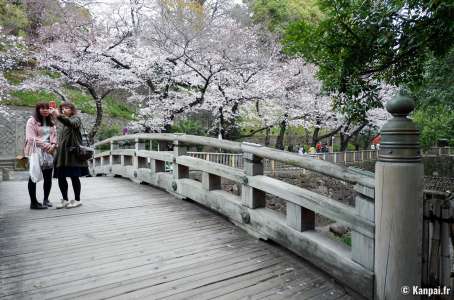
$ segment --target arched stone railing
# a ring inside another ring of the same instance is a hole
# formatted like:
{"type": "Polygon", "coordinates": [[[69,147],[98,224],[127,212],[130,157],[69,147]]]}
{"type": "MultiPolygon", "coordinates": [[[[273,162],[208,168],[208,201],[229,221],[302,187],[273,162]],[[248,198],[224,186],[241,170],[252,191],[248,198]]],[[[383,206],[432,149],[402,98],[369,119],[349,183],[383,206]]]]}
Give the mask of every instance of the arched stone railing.
{"type": "Polygon", "coordinates": [[[162,188],[179,197],[191,199],[224,215],[236,224],[255,236],[265,239],[270,239],[291,250],[306,259],[358,293],[368,298],[373,297],[375,227],[374,222],[374,178],[369,175],[328,162],[248,143],[241,143],[198,136],[179,134],[137,134],[110,138],[96,144],[96,153],[90,164],[92,175],[110,174],[122,176],[137,182],[144,182],[162,188]],[[300,187],[264,175],[263,158],[292,165],[347,182],[353,185],[357,194],[354,207],[339,202],[335,200],[300,187]],[[236,168],[187,155],[188,148],[194,146],[207,146],[230,152],[241,153],[243,158],[243,169],[236,168]],[[330,238],[315,229],[315,212],[337,222],[348,224],[352,229],[352,247],[330,238]],[[288,203],[286,216],[265,207],[265,192],[283,199],[288,203]],[[223,190],[221,186],[221,177],[241,184],[241,196],[223,190]],[[189,178],[189,170],[196,170],[202,172],[201,182],[189,178]],[[128,142],[132,149],[120,149],[120,143],[128,142]]]}

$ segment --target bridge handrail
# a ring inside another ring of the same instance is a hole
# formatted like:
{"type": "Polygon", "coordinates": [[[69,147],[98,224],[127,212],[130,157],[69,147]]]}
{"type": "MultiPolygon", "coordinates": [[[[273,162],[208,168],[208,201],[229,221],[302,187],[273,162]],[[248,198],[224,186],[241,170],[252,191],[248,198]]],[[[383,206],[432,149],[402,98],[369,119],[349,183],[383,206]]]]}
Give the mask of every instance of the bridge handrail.
{"type": "Polygon", "coordinates": [[[123,176],[138,182],[146,182],[160,187],[178,196],[192,199],[223,214],[240,226],[252,233],[264,238],[271,238],[283,246],[295,251],[322,268],[353,289],[368,297],[373,289],[375,228],[374,219],[374,178],[369,175],[329,162],[249,143],[242,143],[184,134],[138,134],[115,137],[96,143],[96,149],[105,145],[110,145],[110,150],[100,149],[101,153],[96,153],[91,163],[92,174],[113,174],[123,176]],[[264,175],[264,158],[276,162],[281,162],[299,167],[353,184],[357,194],[354,207],[308,190],[264,175]],[[315,217],[316,213],[342,223],[350,224],[352,231],[351,249],[338,241],[332,240],[315,230],[315,217]],[[225,162],[213,162],[203,158],[191,157],[186,150],[192,145],[203,145],[235,152],[242,156],[242,168],[227,166],[225,162]],[[265,193],[272,194],[286,201],[286,216],[266,208],[265,193]],[[241,196],[222,190],[221,178],[229,179],[241,185],[241,196]],[[189,178],[189,169],[201,172],[202,178],[201,182],[189,178]],[[133,149],[118,149],[120,141],[133,141],[133,149]],[[173,151],[167,151],[168,143],[173,143],[173,151]],[[145,145],[146,140],[150,142],[149,151],[145,145]],[[161,151],[153,150],[156,143],[161,151]],[[170,170],[168,163],[173,163],[170,170]]]}
{"type": "Polygon", "coordinates": [[[370,188],[374,188],[374,181],[369,178],[350,171],[348,168],[330,163],[322,160],[316,160],[296,154],[259,145],[244,142],[243,143],[225,140],[221,140],[214,138],[183,134],[155,133],[150,133],[144,134],[137,134],[127,135],[110,138],[95,144],[95,147],[121,141],[148,140],[164,141],[176,143],[198,145],[202,145],[237,152],[246,152],[260,157],[282,162],[309,170],[353,184],[359,183],[370,188]]]}

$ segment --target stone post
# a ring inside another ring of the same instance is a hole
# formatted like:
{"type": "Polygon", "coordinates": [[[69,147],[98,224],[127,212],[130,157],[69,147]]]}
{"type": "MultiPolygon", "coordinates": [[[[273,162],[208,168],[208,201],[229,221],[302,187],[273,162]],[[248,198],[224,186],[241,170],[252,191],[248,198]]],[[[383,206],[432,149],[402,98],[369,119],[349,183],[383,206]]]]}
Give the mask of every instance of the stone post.
{"type": "Polygon", "coordinates": [[[110,148],[109,165],[109,173],[113,172],[112,171],[112,167],[114,163],[114,158],[112,152],[117,149],[118,149],[118,144],[112,141],[110,143],[110,148]]]}
{"type": "Polygon", "coordinates": [[[414,100],[408,96],[399,94],[387,103],[386,108],[393,116],[381,129],[382,140],[379,151],[379,158],[375,168],[375,263],[375,298],[379,300],[418,299],[419,297],[411,295],[412,286],[421,286],[422,262],[422,234],[423,212],[423,170],[419,142],[419,132],[414,123],[406,117],[414,108],[414,100]],[[409,288],[407,296],[405,286],[409,288]]]}
{"type": "Polygon", "coordinates": [[[187,151],[187,146],[183,144],[177,140],[178,141],[174,141],[173,146],[174,144],[174,153],[173,172],[174,180],[185,178],[189,178],[189,168],[183,165],[180,165],[176,163],[176,158],[179,156],[186,155],[187,151]]]}
{"type": "MultiPolygon", "coordinates": [[[[242,194],[241,196],[243,205],[249,208],[253,208],[265,207],[265,193],[262,191],[254,188],[247,185],[242,185],[242,194]]],[[[250,153],[243,153],[244,173],[249,176],[263,175],[264,171],[263,160],[262,158],[250,153]]]]}
{"type": "Polygon", "coordinates": [[[140,158],[137,156],[139,151],[145,150],[145,143],[141,141],[137,138],[135,138],[134,143],[135,146],[134,149],[135,150],[133,160],[133,166],[135,170],[136,170],[141,167],[140,162],[140,158]]]}
{"type": "MultiPolygon", "coordinates": [[[[150,172],[154,175],[157,173],[161,172],[165,172],[165,161],[156,160],[154,159],[150,159],[150,172]]],[[[161,141],[157,140],[154,145],[157,145],[157,149],[153,149],[153,140],[150,140],[149,144],[150,150],[151,151],[167,151],[167,142],[165,141],[161,141]]]]}

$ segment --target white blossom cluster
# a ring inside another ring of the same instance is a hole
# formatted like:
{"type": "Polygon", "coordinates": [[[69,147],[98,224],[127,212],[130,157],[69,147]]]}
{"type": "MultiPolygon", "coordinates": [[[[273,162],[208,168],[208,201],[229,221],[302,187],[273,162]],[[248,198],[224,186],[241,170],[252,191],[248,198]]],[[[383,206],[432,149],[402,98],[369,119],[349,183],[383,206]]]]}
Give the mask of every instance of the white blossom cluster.
{"type": "Polygon", "coordinates": [[[16,36],[3,34],[0,26],[0,72],[3,72],[15,68],[26,59],[27,55],[24,50],[25,46],[22,38],[16,36]]]}
{"type": "MultiPolygon", "coordinates": [[[[109,18],[96,19],[69,13],[64,13],[64,20],[41,29],[41,48],[37,56],[41,66],[58,71],[65,76],[57,79],[36,78],[23,84],[20,88],[33,89],[43,87],[55,91],[63,84],[76,84],[86,88],[98,102],[112,89],[126,91],[128,102],[138,106],[137,120],[130,125],[137,131],[161,131],[173,122],[177,115],[199,110],[210,111],[220,122],[213,127],[221,126],[221,121],[232,121],[242,113],[247,113],[247,120],[267,126],[275,125],[284,120],[289,124],[308,127],[336,128],[349,120],[332,109],[332,97],[322,93],[321,83],[315,77],[316,67],[299,58],[289,58],[283,55],[276,37],[232,14],[233,1],[207,0],[202,6],[192,1],[145,1],[136,0],[120,3],[117,9],[113,8],[109,18]]],[[[368,113],[369,122],[378,124],[387,117],[383,110],[377,109],[368,113]]]]}
{"type": "Polygon", "coordinates": [[[8,82],[4,76],[4,72],[17,68],[25,61],[28,59],[28,55],[27,50],[22,38],[11,35],[5,34],[4,35],[3,30],[0,26],[0,116],[5,117],[11,116],[7,108],[2,102],[8,97],[10,92],[14,88],[8,82]]]}
{"type": "Polygon", "coordinates": [[[8,92],[10,91],[11,87],[3,75],[3,72],[0,72],[0,116],[3,117],[9,117],[10,115],[6,106],[2,104],[3,100],[8,96],[8,92]]]}

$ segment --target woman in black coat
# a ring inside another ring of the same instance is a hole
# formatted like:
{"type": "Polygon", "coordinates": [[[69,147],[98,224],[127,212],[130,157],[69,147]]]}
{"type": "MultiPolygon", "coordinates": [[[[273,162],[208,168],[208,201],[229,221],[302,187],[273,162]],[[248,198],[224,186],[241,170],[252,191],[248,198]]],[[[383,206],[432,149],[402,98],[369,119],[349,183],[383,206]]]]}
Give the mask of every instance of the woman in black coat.
{"type": "Polygon", "coordinates": [[[59,141],[58,151],[55,160],[54,178],[58,178],[58,182],[63,198],[60,205],[57,205],[57,208],[74,208],[81,205],[80,197],[81,189],[81,185],[79,177],[86,176],[89,174],[87,161],[80,159],[77,153],[78,146],[82,144],[81,128],[82,124],[81,120],[77,115],[76,107],[71,102],[65,102],[60,105],[60,110],[54,109],[52,112],[53,116],[62,123],[63,127],[59,141]],[[72,182],[75,198],[75,199],[68,201],[68,185],[66,177],[70,177],[72,182]]]}

